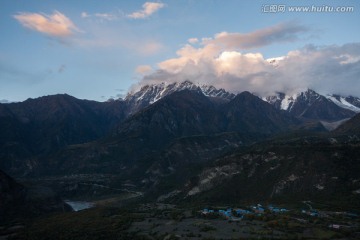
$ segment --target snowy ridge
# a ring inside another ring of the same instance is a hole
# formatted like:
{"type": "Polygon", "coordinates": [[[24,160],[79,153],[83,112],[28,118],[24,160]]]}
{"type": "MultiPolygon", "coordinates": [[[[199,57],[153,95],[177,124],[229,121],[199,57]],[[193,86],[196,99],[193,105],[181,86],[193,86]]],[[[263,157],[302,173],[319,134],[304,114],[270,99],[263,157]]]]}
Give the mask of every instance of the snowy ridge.
{"type": "Polygon", "coordinates": [[[283,93],[278,93],[273,96],[264,97],[263,100],[268,102],[274,106],[277,101],[278,105],[278,108],[283,110],[290,111],[293,106],[295,102],[302,100],[307,102],[308,105],[311,105],[315,101],[321,98],[321,97],[325,97],[338,106],[342,108],[350,110],[357,113],[360,112],[360,99],[355,97],[345,97],[337,95],[328,95],[324,96],[310,89],[299,92],[292,95],[287,95],[283,93]]]}
{"type": "Polygon", "coordinates": [[[153,85],[148,85],[144,86],[137,92],[130,94],[126,95],[125,101],[134,101],[138,102],[141,101],[145,101],[150,104],[154,103],[164,97],[174,92],[185,90],[185,89],[190,90],[198,90],[202,92],[205,96],[212,97],[217,97],[226,99],[230,100],[235,97],[235,95],[226,91],[223,89],[216,89],[215,87],[206,85],[198,86],[189,81],[185,81],[177,84],[177,82],[168,84],[164,83],[153,85]]]}
{"type": "Polygon", "coordinates": [[[297,100],[300,95],[301,97],[302,92],[296,93],[292,95],[287,95],[283,93],[278,92],[277,94],[273,96],[269,96],[262,98],[262,99],[267,102],[279,109],[287,111],[291,111],[292,108],[297,100]]]}
{"type": "Polygon", "coordinates": [[[133,93],[129,93],[124,100],[126,101],[129,107],[129,111],[128,114],[132,114],[143,108],[156,102],[166,96],[170,94],[178,91],[187,90],[197,91],[202,92],[205,96],[212,97],[221,98],[228,101],[234,98],[236,96],[233,94],[228,92],[223,89],[218,89],[213,86],[203,85],[199,86],[189,81],[185,81],[180,83],[176,82],[172,83],[165,83],[150,85],[143,86],[139,91],[133,93]]]}
{"type": "MultiPolygon", "coordinates": [[[[329,122],[333,122],[348,118],[350,118],[360,111],[360,99],[355,97],[344,97],[337,95],[332,95],[324,96],[310,89],[300,90],[298,92],[287,94],[279,92],[271,96],[261,98],[265,101],[269,103],[279,110],[284,110],[297,117],[311,119],[317,119],[329,122]]],[[[229,101],[235,97],[235,94],[230,93],[223,89],[218,89],[213,86],[195,84],[189,81],[185,81],[183,82],[165,83],[144,86],[138,91],[127,95],[125,99],[128,107],[127,114],[132,114],[158,101],[168,95],[178,91],[187,90],[198,91],[209,97],[217,98],[229,101]]]]}
{"type": "Polygon", "coordinates": [[[277,93],[274,95],[263,98],[264,101],[266,101],[278,109],[284,110],[297,117],[310,119],[314,119],[321,120],[325,122],[335,122],[341,120],[350,118],[354,116],[355,114],[360,112],[360,99],[355,97],[344,97],[337,95],[329,95],[325,96],[318,93],[310,89],[306,89],[308,90],[298,92],[292,95],[283,93],[277,93]]]}
{"type": "Polygon", "coordinates": [[[202,85],[200,88],[202,92],[205,96],[212,97],[217,97],[230,100],[234,98],[236,96],[233,94],[228,92],[223,89],[216,89],[214,86],[202,85]]]}
{"type": "MultiPolygon", "coordinates": [[[[340,107],[351,110],[352,111],[358,113],[360,112],[360,108],[354,105],[347,101],[347,98],[335,95],[327,95],[326,97],[334,103],[340,107]]],[[[352,97],[350,97],[356,100],[354,101],[360,102],[359,99],[352,97]]],[[[348,98],[350,98],[349,96],[348,98]]]]}

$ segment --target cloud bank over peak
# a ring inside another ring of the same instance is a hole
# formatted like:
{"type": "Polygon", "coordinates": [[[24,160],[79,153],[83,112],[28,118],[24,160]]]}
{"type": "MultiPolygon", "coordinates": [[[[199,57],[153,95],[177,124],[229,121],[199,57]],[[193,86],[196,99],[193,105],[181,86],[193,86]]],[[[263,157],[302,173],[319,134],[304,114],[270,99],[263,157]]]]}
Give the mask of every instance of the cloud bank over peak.
{"type": "Polygon", "coordinates": [[[242,51],[277,43],[290,42],[299,39],[299,34],[309,31],[305,27],[291,23],[277,25],[249,33],[218,33],[212,38],[203,39],[194,46],[188,43],[176,52],[177,58],[168,59],[158,63],[158,69],[144,76],[138,85],[155,84],[165,82],[178,82],[189,80],[195,83],[212,85],[236,93],[244,91],[250,91],[263,96],[279,92],[291,93],[308,88],[312,88],[323,93],[329,93],[348,94],[360,96],[360,43],[351,43],[340,46],[335,45],[329,46],[321,46],[307,45],[301,49],[290,51],[286,55],[266,60],[260,52],[244,52],[242,51]]]}
{"type": "Polygon", "coordinates": [[[67,37],[75,33],[80,31],[71,20],[59,11],[54,11],[52,15],[47,15],[42,13],[38,13],[22,12],[17,14],[13,16],[20,24],[27,28],[44,34],[53,37],[67,37]]]}

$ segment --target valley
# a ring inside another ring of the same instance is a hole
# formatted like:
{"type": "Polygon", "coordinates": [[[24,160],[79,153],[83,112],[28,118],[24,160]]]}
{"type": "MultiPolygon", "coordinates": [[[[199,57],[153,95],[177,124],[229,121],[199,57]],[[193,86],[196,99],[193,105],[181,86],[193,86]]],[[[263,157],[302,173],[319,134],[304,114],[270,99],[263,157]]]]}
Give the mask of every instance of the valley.
{"type": "Polygon", "coordinates": [[[325,97],[311,90],[294,95],[291,100],[283,94],[276,97],[261,98],[248,92],[243,92],[236,95],[208,86],[198,86],[187,81],[180,83],[146,86],[124,98],[103,103],[77,99],[67,95],[49,96],[18,103],[0,104],[0,120],[3,134],[0,139],[0,169],[11,176],[1,178],[1,188],[8,197],[0,206],[5,216],[2,220],[2,237],[11,234],[15,238],[44,239],[40,236],[51,236],[55,239],[97,239],[102,236],[111,239],[224,239],[271,238],[284,239],[301,237],[305,238],[357,238],[359,230],[360,192],[360,147],[359,116],[356,111],[359,100],[339,96],[325,97]],[[198,212],[206,206],[217,208],[221,206],[246,208],[257,203],[279,205],[292,210],[283,214],[249,215],[238,221],[228,221],[219,216],[209,219],[198,212]],[[329,217],[304,215],[301,211],[304,200],[316,203],[329,217]],[[351,217],[337,216],[335,212],[348,212],[355,214],[351,217]],[[71,232],[61,232],[73,224],[78,226],[71,232]],[[46,200],[52,202],[54,207],[44,209],[46,200]],[[15,226],[23,226],[17,231],[7,230],[15,226]],[[82,238],[82,231],[88,232],[82,238]],[[333,99],[343,103],[344,107],[333,99]]]}

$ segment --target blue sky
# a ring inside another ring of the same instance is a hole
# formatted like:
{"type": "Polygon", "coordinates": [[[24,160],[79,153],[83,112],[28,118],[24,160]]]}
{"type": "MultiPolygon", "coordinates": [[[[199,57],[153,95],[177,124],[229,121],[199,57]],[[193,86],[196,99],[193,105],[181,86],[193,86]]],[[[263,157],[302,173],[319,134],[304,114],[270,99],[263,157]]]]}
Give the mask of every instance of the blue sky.
{"type": "Polygon", "coordinates": [[[65,93],[81,98],[103,101],[111,97],[123,96],[127,91],[148,83],[153,83],[189,80],[202,84],[211,84],[235,92],[246,90],[266,94],[275,91],[292,91],[299,88],[311,87],[321,92],[337,91],[341,94],[360,95],[360,43],[360,3],[356,1],[275,1],[206,0],[120,1],[81,0],[67,1],[31,1],[5,0],[0,2],[0,28],[3,32],[0,47],[0,101],[18,101],[50,94],[65,93]],[[351,12],[290,12],[290,6],[307,6],[328,7],[349,6],[354,8],[351,12]],[[274,6],[285,5],[285,12],[263,12],[274,6]],[[280,57],[275,65],[268,64],[268,59],[280,57]]]}

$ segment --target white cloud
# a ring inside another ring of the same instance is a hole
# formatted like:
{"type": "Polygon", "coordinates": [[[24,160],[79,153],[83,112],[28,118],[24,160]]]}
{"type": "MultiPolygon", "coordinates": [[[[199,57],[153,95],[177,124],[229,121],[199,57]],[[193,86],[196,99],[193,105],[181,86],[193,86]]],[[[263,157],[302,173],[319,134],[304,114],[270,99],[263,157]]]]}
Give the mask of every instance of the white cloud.
{"type": "Polygon", "coordinates": [[[141,65],[137,67],[135,71],[140,74],[145,75],[143,74],[147,74],[153,70],[151,66],[147,65],[141,65]]]}
{"type": "Polygon", "coordinates": [[[20,22],[23,26],[32,30],[54,37],[66,37],[71,35],[75,32],[79,32],[80,31],[75,25],[72,21],[63,14],[58,11],[54,11],[53,15],[48,15],[36,13],[31,13],[25,12],[14,15],[14,18],[20,22]]]}
{"type": "Polygon", "coordinates": [[[242,53],[242,49],[246,49],[277,42],[292,41],[297,37],[293,29],[288,30],[292,33],[279,33],[278,27],[271,27],[270,30],[263,29],[246,35],[244,42],[238,37],[245,34],[235,34],[221,33],[216,35],[214,39],[203,40],[201,46],[197,47],[187,44],[176,52],[177,57],[160,62],[156,71],[144,76],[139,85],[189,80],[195,83],[204,84],[210,84],[220,88],[224,88],[235,93],[247,90],[262,95],[272,94],[277,91],[289,93],[307,88],[311,88],[323,93],[329,93],[350,94],[360,96],[360,43],[352,43],[341,46],[317,46],[309,45],[301,49],[288,52],[285,56],[280,56],[266,60],[260,52],[242,53]],[[234,41],[233,36],[241,42],[234,41]]]}
{"type": "Polygon", "coordinates": [[[163,3],[155,2],[145,2],[142,6],[142,10],[137,11],[127,15],[129,18],[136,19],[142,19],[146,18],[150,16],[165,6],[163,3]]]}
{"type": "Polygon", "coordinates": [[[95,13],[95,17],[96,17],[106,20],[110,21],[115,20],[118,18],[116,15],[109,13],[95,13]]]}
{"type": "Polygon", "coordinates": [[[278,70],[281,74],[280,76],[283,82],[288,81],[288,87],[291,88],[298,86],[308,87],[326,93],[350,94],[360,96],[360,84],[359,80],[360,72],[360,43],[351,43],[340,46],[328,46],[318,47],[311,45],[305,47],[299,50],[289,52],[285,59],[279,62],[278,70]],[[343,56],[347,56],[345,60],[351,59],[349,62],[345,61],[343,56]]]}
{"type": "Polygon", "coordinates": [[[188,42],[191,44],[195,44],[199,42],[200,41],[196,38],[192,38],[188,39],[188,42]]]}
{"type": "Polygon", "coordinates": [[[104,20],[108,21],[112,21],[120,19],[122,16],[121,12],[107,13],[98,13],[90,14],[86,12],[82,12],[81,15],[82,18],[95,18],[100,20],[100,21],[104,20]]]}
{"type": "Polygon", "coordinates": [[[82,18],[87,18],[91,16],[86,12],[82,12],[81,15],[82,18]]]}

